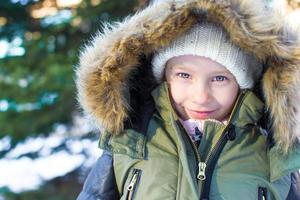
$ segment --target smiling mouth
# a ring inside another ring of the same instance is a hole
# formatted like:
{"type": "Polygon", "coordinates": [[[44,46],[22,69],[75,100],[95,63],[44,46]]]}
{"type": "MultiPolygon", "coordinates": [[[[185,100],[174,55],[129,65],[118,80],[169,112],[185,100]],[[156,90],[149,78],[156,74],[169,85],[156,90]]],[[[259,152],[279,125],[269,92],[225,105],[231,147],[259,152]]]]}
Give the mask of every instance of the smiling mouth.
{"type": "Polygon", "coordinates": [[[214,111],[200,111],[192,110],[188,110],[188,111],[193,118],[197,118],[201,119],[209,117],[214,111]]]}

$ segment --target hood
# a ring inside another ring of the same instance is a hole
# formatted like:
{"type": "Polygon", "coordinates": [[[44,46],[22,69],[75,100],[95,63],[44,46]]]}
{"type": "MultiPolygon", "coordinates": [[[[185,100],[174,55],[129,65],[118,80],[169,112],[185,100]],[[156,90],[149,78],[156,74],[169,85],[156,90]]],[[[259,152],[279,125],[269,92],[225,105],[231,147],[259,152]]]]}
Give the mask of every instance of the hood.
{"type": "Polygon", "coordinates": [[[300,137],[300,79],[300,34],[288,27],[281,12],[272,8],[265,0],[258,0],[254,1],[244,0],[166,0],[157,1],[143,10],[119,23],[105,26],[102,32],[97,34],[81,52],[76,80],[78,91],[78,99],[85,113],[91,117],[98,126],[116,134],[122,133],[125,121],[130,121],[131,114],[136,112],[134,105],[143,104],[153,84],[152,79],[151,66],[149,62],[151,55],[159,49],[167,45],[173,40],[188,30],[196,23],[203,21],[208,21],[220,24],[228,31],[231,41],[246,51],[253,53],[258,59],[265,63],[265,67],[261,85],[265,102],[271,116],[272,126],[276,145],[284,152],[288,152],[300,137]]]}

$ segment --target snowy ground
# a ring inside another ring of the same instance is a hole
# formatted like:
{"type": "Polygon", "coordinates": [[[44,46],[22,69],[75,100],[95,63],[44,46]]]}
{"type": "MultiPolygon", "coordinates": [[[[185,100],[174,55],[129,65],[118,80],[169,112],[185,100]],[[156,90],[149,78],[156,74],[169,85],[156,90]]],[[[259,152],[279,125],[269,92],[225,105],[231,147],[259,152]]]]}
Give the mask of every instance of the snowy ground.
{"type": "MultiPolygon", "coordinates": [[[[19,144],[3,156],[0,161],[0,187],[7,187],[12,191],[16,193],[28,190],[37,189],[44,182],[71,172],[80,167],[90,167],[101,154],[101,150],[97,146],[98,141],[89,139],[81,139],[81,137],[65,134],[69,131],[63,126],[58,126],[56,131],[48,137],[29,138],[22,143],[19,144]]],[[[0,140],[0,152],[10,149],[10,137],[6,136],[0,140]]],[[[84,131],[88,132],[90,130],[81,130],[83,133],[84,131]]]]}

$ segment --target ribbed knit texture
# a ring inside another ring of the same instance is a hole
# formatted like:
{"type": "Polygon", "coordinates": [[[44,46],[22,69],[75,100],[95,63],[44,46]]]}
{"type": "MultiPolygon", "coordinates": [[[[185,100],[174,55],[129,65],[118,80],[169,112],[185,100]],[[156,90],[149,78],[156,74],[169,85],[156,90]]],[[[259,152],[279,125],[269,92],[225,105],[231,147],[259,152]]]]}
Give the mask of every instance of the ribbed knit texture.
{"type": "Polygon", "coordinates": [[[159,50],[154,56],[152,62],[154,75],[159,83],[162,81],[164,74],[164,69],[168,60],[174,57],[185,55],[203,56],[217,62],[227,68],[235,77],[241,89],[248,88],[252,88],[254,83],[260,75],[262,71],[261,64],[250,54],[245,52],[231,42],[227,33],[222,27],[208,23],[194,26],[189,32],[175,40],[166,48],[159,50]]]}

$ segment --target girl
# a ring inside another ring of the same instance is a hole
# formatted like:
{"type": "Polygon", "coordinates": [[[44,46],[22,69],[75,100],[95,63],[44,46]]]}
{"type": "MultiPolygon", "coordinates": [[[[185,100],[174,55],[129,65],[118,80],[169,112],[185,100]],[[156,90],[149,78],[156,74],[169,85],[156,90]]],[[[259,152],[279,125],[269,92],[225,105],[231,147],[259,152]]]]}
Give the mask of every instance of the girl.
{"type": "Polygon", "coordinates": [[[77,83],[80,103],[87,114],[91,115],[97,124],[105,130],[101,133],[99,145],[106,152],[97,165],[100,169],[104,169],[97,180],[90,175],[78,199],[185,199],[286,199],[292,184],[290,174],[300,168],[299,124],[299,85],[300,59],[299,34],[293,32],[285,26],[282,16],[266,5],[265,1],[225,0],[208,1],[204,0],[174,1],[168,0],[157,2],[123,22],[106,30],[93,40],[92,44],[83,51],[80,58],[80,65],[77,71],[77,83]]]}

